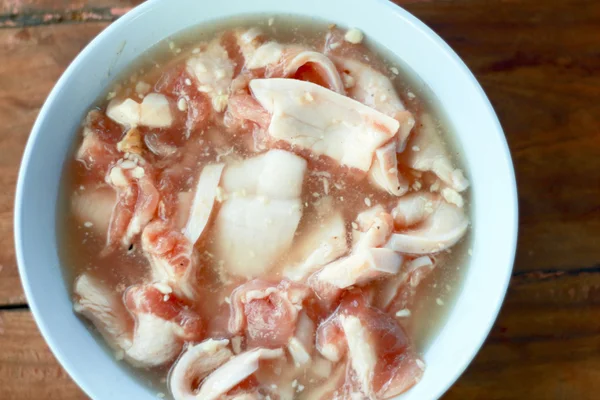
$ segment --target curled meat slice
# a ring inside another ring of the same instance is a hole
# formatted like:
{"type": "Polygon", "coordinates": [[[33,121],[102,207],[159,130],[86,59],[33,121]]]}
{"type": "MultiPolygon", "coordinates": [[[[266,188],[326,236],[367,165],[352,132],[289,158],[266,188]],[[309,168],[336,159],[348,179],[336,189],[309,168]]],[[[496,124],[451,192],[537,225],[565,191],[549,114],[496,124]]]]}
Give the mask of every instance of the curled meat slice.
{"type": "Polygon", "coordinates": [[[252,57],[247,61],[246,68],[251,70],[265,68],[265,76],[268,78],[292,78],[312,82],[341,94],[345,94],[343,83],[334,63],[325,55],[321,53],[303,48],[299,46],[289,45],[285,46],[274,42],[268,42],[257,48],[253,53],[252,57]]]}
{"type": "Polygon", "coordinates": [[[110,219],[110,226],[107,238],[107,248],[119,242],[126,247],[130,246],[133,240],[153,218],[157,209],[160,195],[155,187],[154,182],[148,170],[149,166],[140,157],[132,160],[120,160],[116,165],[112,167],[106,179],[117,192],[117,202],[110,219]]]}
{"type": "Polygon", "coordinates": [[[416,355],[404,331],[393,318],[375,308],[368,306],[364,297],[359,293],[349,293],[343,300],[332,316],[317,329],[317,348],[320,352],[334,346],[340,358],[346,355],[349,363],[344,387],[339,390],[345,393],[357,392],[368,398],[385,399],[400,394],[418,382],[423,374],[424,364],[416,355]]]}
{"type": "Polygon", "coordinates": [[[289,339],[287,346],[287,348],[296,366],[307,365],[312,359],[312,354],[314,347],[314,342],[313,340],[316,328],[315,324],[311,318],[309,317],[307,313],[302,311],[300,312],[298,317],[294,336],[289,339]]]}
{"type": "Polygon", "coordinates": [[[150,285],[130,287],[125,294],[123,303],[120,296],[97,279],[87,274],[83,274],[76,279],[74,287],[75,298],[74,309],[90,320],[96,327],[109,345],[134,366],[143,367],[151,367],[164,364],[174,359],[181,350],[184,340],[199,340],[201,333],[200,317],[174,296],[166,296],[157,288],[150,285]]]}
{"type": "Polygon", "coordinates": [[[224,122],[227,127],[233,128],[237,127],[243,129],[248,122],[254,124],[262,130],[267,130],[271,119],[269,114],[250,94],[244,93],[238,93],[231,96],[229,100],[227,110],[224,118],[224,122]]]}
{"type": "Polygon", "coordinates": [[[370,169],[376,149],[394,137],[399,125],[396,120],[345,96],[312,83],[293,79],[255,79],[249,83],[252,93],[257,101],[273,116],[267,132],[273,139],[286,142],[295,150],[308,150],[317,156],[326,156],[345,166],[366,172],[370,169]]]}
{"type": "Polygon", "coordinates": [[[290,257],[291,263],[284,270],[284,274],[287,278],[298,282],[303,281],[311,274],[321,267],[333,261],[347,253],[349,249],[346,238],[346,228],[344,219],[340,211],[333,211],[328,215],[324,215],[322,221],[318,221],[298,238],[290,257]]]}
{"type": "Polygon", "coordinates": [[[350,77],[352,84],[348,91],[349,95],[358,101],[383,113],[395,119],[399,122],[399,126],[397,140],[397,147],[398,153],[405,149],[406,142],[408,137],[415,124],[415,120],[412,114],[407,110],[396,92],[390,79],[366,64],[347,58],[335,57],[334,61],[340,70],[345,74],[350,77]]]}
{"type": "Polygon", "coordinates": [[[197,258],[193,248],[193,244],[181,233],[173,228],[170,224],[158,219],[147,225],[142,234],[142,248],[151,265],[153,280],[161,282],[165,282],[171,285],[176,293],[181,296],[191,299],[195,298],[196,292],[195,288],[197,279],[197,258]]]}
{"type": "Polygon", "coordinates": [[[151,93],[144,97],[141,103],[137,103],[136,101],[129,98],[122,100],[114,99],[108,104],[106,114],[112,120],[124,126],[133,127],[140,125],[147,126],[151,128],[163,128],[170,127],[173,122],[173,116],[171,112],[169,101],[163,94],[151,93]]]}
{"type": "Polygon", "coordinates": [[[75,281],[73,290],[75,295],[74,310],[90,320],[105,340],[108,345],[114,350],[125,350],[132,346],[132,341],[131,332],[133,328],[133,322],[122,302],[120,296],[98,279],[87,274],[82,274],[75,281]]]}
{"type": "Polygon", "coordinates": [[[198,86],[199,91],[207,94],[211,99],[214,110],[218,112],[224,111],[227,105],[229,90],[232,81],[234,70],[234,66],[226,50],[220,43],[220,38],[212,41],[198,54],[189,58],[186,64],[188,73],[194,77],[198,86]]]}
{"type": "Polygon", "coordinates": [[[421,222],[430,217],[439,205],[439,196],[429,192],[416,192],[401,197],[396,203],[395,207],[392,209],[391,214],[394,219],[395,226],[400,229],[412,226],[421,222]]]}
{"type": "Polygon", "coordinates": [[[421,256],[404,263],[399,274],[388,280],[382,282],[378,285],[375,298],[374,303],[379,309],[389,312],[405,314],[409,316],[413,300],[418,286],[434,269],[437,263],[431,256],[421,256]]]}
{"type": "Polygon", "coordinates": [[[417,131],[411,140],[409,148],[403,153],[400,159],[403,163],[409,167],[419,171],[431,171],[445,184],[458,192],[464,191],[470,185],[461,170],[453,167],[452,162],[439,133],[436,123],[431,115],[424,113],[420,118],[417,131]]]}
{"type": "Polygon", "coordinates": [[[83,164],[85,168],[100,177],[105,175],[109,169],[111,165],[115,163],[119,158],[119,156],[111,144],[101,139],[97,133],[86,127],[83,128],[83,140],[76,154],[75,159],[83,164]]]}
{"type": "Polygon", "coordinates": [[[330,302],[339,296],[342,290],[354,285],[360,285],[379,278],[392,275],[398,272],[403,260],[402,256],[392,250],[379,247],[387,242],[393,229],[393,223],[390,215],[384,212],[381,207],[376,207],[372,210],[368,210],[365,215],[360,215],[359,219],[365,231],[354,231],[355,241],[350,255],[337,260],[326,265],[320,270],[311,275],[308,282],[320,299],[330,302]]]}
{"type": "Polygon", "coordinates": [[[286,345],[294,333],[299,311],[302,307],[303,302],[310,292],[306,286],[283,280],[277,284],[257,279],[240,286],[233,291],[231,298],[231,311],[228,330],[232,334],[245,333],[249,346],[278,347],[286,345]]]}
{"type": "Polygon", "coordinates": [[[399,173],[396,152],[396,144],[393,140],[375,151],[375,157],[372,165],[369,171],[369,181],[375,186],[395,196],[402,196],[408,191],[409,187],[408,181],[399,173]]]}
{"type": "Polygon", "coordinates": [[[440,201],[437,207],[420,225],[400,233],[393,233],[385,247],[401,253],[418,254],[429,254],[438,252],[449,248],[459,241],[465,234],[469,225],[469,221],[462,209],[456,206],[440,201]]]}
{"type": "Polygon", "coordinates": [[[396,274],[399,270],[403,260],[402,256],[392,250],[383,248],[365,248],[357,251],[349,256],[329,264],[310,278],[309,282],[313,288],[319,294],[327,293],[331,290],[344,289],[354,285],[360,285],[375,279],[396,274]]]}
{"type": "Polygon", "coordinates": [[[224,339],[220,340],[208,339],[198,344],[188,346],[174,365],[169,378],[169,386],[175,400],[193,400],[198,399],[197,394],[197,390],[198,382],[202,382],[208,375],[229,360],[233,355],[232,351],[228,348],[229,340],[224,339]]]}
{"type": "Polygon", "coordinates": [[[283,349],[271,349],[257,348],[237,355],[221,366],[206,378],[197,394],[196,399],[211,400],[218,399],[225,395],[232,389],[254,374],[259,370],[261,362],[278,359],[284,356],[283,349]]]}
{"type": "MultiPolygon", "coordinates": [[[[198,91],[196,85],[192,85],[193,75],[189,74],[185,66],[178,65],[170,69],[163,74],[155,86],[156,90],[169,96],[177,101],[177,111],[174,111],[178,117],[185,112],[185,128],[183,137],[176,135],[159,132],[147,133],[144,138],[147,146],[154,154],[164,157],[174,153],[178,148],[173,145],[179,143],[181,138],[190,138],[191,134],[198,129],[204,127],[211,121],[212,107],[211,100],[208,94],[198,91]]],[[[176,132],[180,132],[179,128],[176,132]]]]}
{"type": "Polygon", "coordinates": [[[124,299],[126,307],[135,320],[135,328],[131,347],[126,350],[126,355],[136,366],[155,366],[164,364],[172,360],[180,353],[184,341],[194,341],[200,339],[202,334],[202,325],[199,316],[174,295],[162,293],[165,291],[162,286],[157,287],[153,285],[137,285],[129,288],[125,293],[124,299]]]}
{"type": "Polygon", "coordinates": [[[213,165],[207,165],[203,168],[197,183],[195,190],[190,212],[189,217],[183,232],[185,237],[193,244],[197,242],[208,224],[213,208],[217,191],[225,164],[215,164],[213,165]]]}

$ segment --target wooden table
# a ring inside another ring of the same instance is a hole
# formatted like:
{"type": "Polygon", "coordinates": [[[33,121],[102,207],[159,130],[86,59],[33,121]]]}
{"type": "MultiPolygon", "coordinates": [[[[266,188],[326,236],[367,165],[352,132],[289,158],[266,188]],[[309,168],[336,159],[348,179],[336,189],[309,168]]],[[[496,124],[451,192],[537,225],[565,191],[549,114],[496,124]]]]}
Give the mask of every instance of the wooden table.
{"type": "MultiPolygon", "coordinates": [[[[520,237],[514,273],[503,310],[487,342],[469,369],[446,395],[446,399],[600,399],[600,1],[591,0],[401,0],[401,4],[440,34],[468,64],[487,92],[503,124],[517,172],[520,206],[520,237]]],[[[75,55],[98,33],[137,2],[128,0],[0,0],[0,185],[4,188],[0,193],[0,399],[82,399],[86,398],[55,360],[42,339],[32,319],[20,285],[13,248],[12,223],[13,195],[21,154],[34,119],[51,87],[75,55]]]]}

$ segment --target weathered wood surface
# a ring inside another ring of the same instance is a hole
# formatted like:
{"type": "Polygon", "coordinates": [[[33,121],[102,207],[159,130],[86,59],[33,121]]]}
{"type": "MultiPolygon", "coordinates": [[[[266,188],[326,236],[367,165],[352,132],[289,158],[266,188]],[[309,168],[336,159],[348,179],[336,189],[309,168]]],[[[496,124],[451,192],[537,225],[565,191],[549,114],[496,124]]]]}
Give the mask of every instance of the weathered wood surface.
{"type": "MultiPolygon", "coordinates": [[[[600,101],[600,3],[593,0],[451,0],[400,0],[405,7],[430,26],[452,46],[474,72],[490,98],[503,124],[516,167],[520,206],[520,238],[514,274],[504,308],[488,340],[472,365],[444,398],[451,399],[597,399],[600,386],[600,101]]],[[[115,18],[140,1],[96,0],[0,0],[0,183],[5,189],[0,194],[0,308],[17,308],[0,312],[0,399],[75,399],[86,398],[52,358],[29,315],[19,282],[14,255],[12,233],[13,192],[20,157],[32,123],[52,85],[81,48],[115,18]]]]}

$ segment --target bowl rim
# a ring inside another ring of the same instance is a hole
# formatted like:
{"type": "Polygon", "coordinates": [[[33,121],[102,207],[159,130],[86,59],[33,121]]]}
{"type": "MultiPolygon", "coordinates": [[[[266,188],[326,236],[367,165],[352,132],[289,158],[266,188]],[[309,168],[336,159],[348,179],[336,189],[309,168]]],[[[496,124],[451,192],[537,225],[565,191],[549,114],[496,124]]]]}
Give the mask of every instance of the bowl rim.
{"type": "MultiPolygon", "coordinates": [[[[17,263],[21,282],[30,310],[43,338],[58,361],[77,385],[91,398],[95,398],[90,386],[73,368],[68,358],[60,351],[44,317],[39,310],[38,301],[31,288],[28,276],[28,269],[25,265],[22,228],[23,200],[26,172],[29,167],[34,146],[42,132],[40,128],[43,120],[47,118],[48,110],[63,87],[69,84],[70,77],[82,60],[95,51],[95,47],[114,31],[122,29],[132,20],[151,10],[157,3],[168,0],[148,0],[132,9],[108,26],[88,43],[85,47],[73,60],[59,78],[43,104],[32,128],[21,160],[16,187],[14,207],[14,237],[17,263]]],[[[471,82],[478,92],[479,100],[490,114],[496,128],[494,133],[502,144],[501,151],[508,167],[510,192],[508,196],[512,201],[504,211],[509,219],[507,223],[512,236],[507,246],[510,263],[506,267],[504,281],[499,283],[502,295],[498,298],[489,319],[488,325],[474,347],[473,351],[447,380],[447,384],[440,386],[434,398],[440,398],[460,377],[476,356],[487,338],[498,316],[507,293],[515,262],[518,234],[518,199],[515,172],[508,144],[498,117],[483,89],[471,71],[453,49],[436,33],[424,23],[400,6],[387,0],[369,0],[388,7],[390,12],[398,14],[421,31],[431,40],[449,57],[471,82]]]]}

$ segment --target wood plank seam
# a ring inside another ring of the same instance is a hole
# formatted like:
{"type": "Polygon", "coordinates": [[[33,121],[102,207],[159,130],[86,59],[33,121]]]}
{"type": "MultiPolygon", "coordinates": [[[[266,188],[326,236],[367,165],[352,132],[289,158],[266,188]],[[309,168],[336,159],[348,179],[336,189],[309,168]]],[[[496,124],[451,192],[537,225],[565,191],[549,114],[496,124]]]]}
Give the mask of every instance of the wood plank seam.
{"type": "Polygon", "coordinates": [[[23,13],[11,13],[0,15],[0,28],[14,28],[69,23],[102,22],[113,22],[131,8],[124,8],[108,7],[106,8],[84,8],[71,10],[51,11],[31,11],[23,13]]]}

